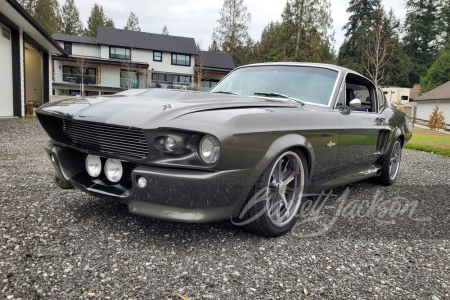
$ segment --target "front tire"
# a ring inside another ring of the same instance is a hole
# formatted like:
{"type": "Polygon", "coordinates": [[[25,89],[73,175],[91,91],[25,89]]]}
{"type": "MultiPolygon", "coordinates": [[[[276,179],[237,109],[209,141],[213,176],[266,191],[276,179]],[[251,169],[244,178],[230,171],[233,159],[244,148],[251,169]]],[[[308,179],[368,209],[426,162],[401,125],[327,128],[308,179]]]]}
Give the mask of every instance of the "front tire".
{"type": "Polygon", "coordinates": [[[401,160],[401,156],[402,146],[398,137],[394,141],[393,145],[382,161],[382,171],[380,176],[376,178],[379,183],[386,186],[391,185],[394,183],[398,175],[401,160]]]}
{"type": "Polygon", "coordinates": [[[298,213],[303,197],[308,177],[308,171],[306,159],[303,153],[290,150],[278,156],[267,168],[255,184],[248,197],[246,205],[241,213],[239,221],[234,224],[241,225],[248,230],[261,236],[274,237],[283,235],[291,230],[299,217],[298,213]]]}

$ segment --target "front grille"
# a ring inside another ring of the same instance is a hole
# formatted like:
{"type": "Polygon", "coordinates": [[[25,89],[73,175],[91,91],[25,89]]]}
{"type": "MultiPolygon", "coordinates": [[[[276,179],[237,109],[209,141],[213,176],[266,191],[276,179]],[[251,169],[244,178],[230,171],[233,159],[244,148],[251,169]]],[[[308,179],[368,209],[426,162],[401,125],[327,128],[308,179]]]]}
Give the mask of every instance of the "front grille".
{"type": "Polygon", "coordinates": [[[72,145],[83,149],[91,150],[103,153],[113,154],[126,156],[141,159],[148,157],[148,146],[144,135],[142,129],[124,127],[120,126],[96,123],[74,120],[59,119],[59,125],[64,135],[72,145]]]}

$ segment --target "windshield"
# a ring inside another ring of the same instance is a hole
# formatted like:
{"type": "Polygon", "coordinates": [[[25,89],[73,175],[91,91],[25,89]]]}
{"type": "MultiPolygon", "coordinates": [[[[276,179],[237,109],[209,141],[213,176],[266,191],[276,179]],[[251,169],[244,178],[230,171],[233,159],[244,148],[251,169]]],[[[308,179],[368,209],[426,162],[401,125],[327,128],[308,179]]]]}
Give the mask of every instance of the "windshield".
{"type": "Polygon", "coordinates": [[[251,96],[264,96],[271,97],[270,94],[279,94],[284,95],[307,102],[328,105],[329,100],[335,84],[338,72],[333,70],[317,67],[295,66],[283,66],[275,65],[273,66],[254,66],[238,69],[234,71],[215,86],[210,92],[221,93],[227,93],[251,96]]]}

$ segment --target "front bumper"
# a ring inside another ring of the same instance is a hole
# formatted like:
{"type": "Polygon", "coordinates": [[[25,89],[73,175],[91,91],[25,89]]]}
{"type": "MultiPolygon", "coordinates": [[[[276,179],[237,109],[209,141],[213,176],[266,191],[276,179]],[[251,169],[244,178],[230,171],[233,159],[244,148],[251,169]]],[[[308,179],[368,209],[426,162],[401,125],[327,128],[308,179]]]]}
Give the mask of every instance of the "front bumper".
{"type": "Polygon", "coordinates": [[[49,140],[44,146],[55,167],[55,182],[62,188],[76,188],[92,195],[120,202],[127,204],[131,213],[165,220],[189,222],[205,222],[229,219],[238,215],[253,185],[248,183],[253,176],[251,170],[232,170],[213,172],[207,171],[173,168],[164,168],[145,165],[137,165],[131,172],[131,177],[127,184],[113,184],[103,180],[93,178],[88,175],[85,169],[80,152],[54,144],[49,140]],[[147,187],[143,189],[139,188],[136,183],[139,177],[147,178],[147,187]]]}

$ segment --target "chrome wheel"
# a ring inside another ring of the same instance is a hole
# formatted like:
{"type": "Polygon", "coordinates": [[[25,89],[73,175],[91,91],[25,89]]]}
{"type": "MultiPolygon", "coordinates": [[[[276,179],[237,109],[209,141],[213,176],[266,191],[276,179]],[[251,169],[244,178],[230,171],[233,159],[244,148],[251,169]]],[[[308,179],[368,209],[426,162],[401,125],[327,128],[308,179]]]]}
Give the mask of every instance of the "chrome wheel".
{"type": "Polygon", "coordinates": [[[282,227],[289,223],[295,216],[301,203],[301,199],[303,194],[305,177],[305,170],[301,159],[297,153],[290,151],[288,151],[278,158],[273,167],[270,174],[268,185],[266,192],[266,209],[267,215],[272,224],[278,227],[282,227]]]}
{"type": "Polygon", "coordinates": [[[401,155],[401,146],[399,142],[400,141],[396,141],[391,152],[390,160],[389,165],[389,176],[391,180],[395,179],[398,173],[400,163],[401,155]]]}

